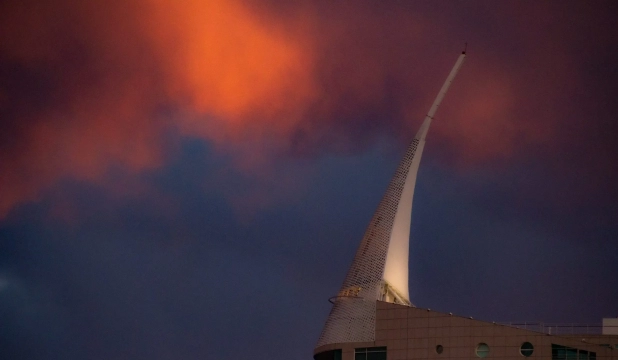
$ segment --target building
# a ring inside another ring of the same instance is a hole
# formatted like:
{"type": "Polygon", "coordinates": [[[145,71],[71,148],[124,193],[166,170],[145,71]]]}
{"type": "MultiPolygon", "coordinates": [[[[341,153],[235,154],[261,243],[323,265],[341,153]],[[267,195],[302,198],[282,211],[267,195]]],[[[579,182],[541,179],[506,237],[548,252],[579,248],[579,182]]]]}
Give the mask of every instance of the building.
{"type": "Polygon", "coordinates": [[[408,262],[410,225],[414,188],[427,133],[434,116],[449,87],[466,58],[465,50],[458,58],[415,137],[410,144],[370,222],[339,293],[330,299],[333,306],[314,351],[314,360],[357,360],[458,359],[491,358],[512,359],[519,358],[569,360],[618,359],[618,319],[605,319],[601,334],[582,334],[579,327],[566,334],[563,327],[540,324],[496,324],[415,307],[409,299],[408,282],[408,262]]]}

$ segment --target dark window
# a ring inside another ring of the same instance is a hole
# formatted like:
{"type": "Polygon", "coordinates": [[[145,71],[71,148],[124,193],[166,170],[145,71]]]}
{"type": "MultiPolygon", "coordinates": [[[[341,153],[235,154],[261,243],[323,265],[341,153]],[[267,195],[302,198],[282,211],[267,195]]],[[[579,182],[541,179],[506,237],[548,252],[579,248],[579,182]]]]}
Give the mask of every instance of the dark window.
{"type": "Polygon", "coordinates": [[[565,360],[566,358],[566,348],[563,346],[552,344],[552,360],[565,360]]]}
{"type": "Polygon", "coordinates": [[[442,354],[444,349],[442,345],[437,345],[436,348],[436,353],[438,354],[442,354]]]}
{"type": "Polygon", "coordinates": [[[588,360],[588,355],[589,357],[588,351],[583,350],[579,350],[578,355],[578,359],[581,360],[588,360]]]}
{"type": "Polygon", "coordinates": [[[596,352],[590,352],[586,350],[577,349],[555,344],[552,344],[552,360],[596,360],[596,352]]]}
{"type": "Polygon", "coordinates": [[[578,360],[578,354],[577,349],[573,348],[566,348],[566,359],[569,360],[578,360]]]}
{"type": "Polygon", "coordinates": [[[319,353],[314,355],[314,360],[342,360],[342,350],[340,349],[335,349],[337,350],[332,350],[319,353]]]}
{"type": "Polygon", "coordinates": [[[385,360],[387,359],[386,355],[387,351],[386,352],[386,347],[373,347],[369,348],[359,348],[355,349],[355,360],[385,360]]]}
{"type": "Polygon", "coordinates": [[[522,356],[526,357],[530,357],[533,353],[534,349],[533,345],[529,342],[525,342],[521,345],[520,350],[520,352],[522,356]]]}

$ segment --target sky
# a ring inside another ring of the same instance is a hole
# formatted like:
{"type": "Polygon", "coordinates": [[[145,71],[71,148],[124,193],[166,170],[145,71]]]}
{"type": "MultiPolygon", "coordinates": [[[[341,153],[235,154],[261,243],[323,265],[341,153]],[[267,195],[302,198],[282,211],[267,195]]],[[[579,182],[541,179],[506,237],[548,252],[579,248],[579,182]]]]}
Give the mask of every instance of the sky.
{"type": "Polygon", "coordinates": [[[468,56],[436,116],[428,135],[415,192],[410,248],[410,296],[414,305],[489,321],[533,321],[600,325],[601,318],[618,316],[618,101],[618,31],[615,25],[618,3],[611,1],[423,1],[141,0],[75,1],[6,0],[0,2],[0,350],[6,359],[274,359],[309,359],[330,308],[327,299],[337,293],[367,225],[399,161],[465,43],[468,56]]]}

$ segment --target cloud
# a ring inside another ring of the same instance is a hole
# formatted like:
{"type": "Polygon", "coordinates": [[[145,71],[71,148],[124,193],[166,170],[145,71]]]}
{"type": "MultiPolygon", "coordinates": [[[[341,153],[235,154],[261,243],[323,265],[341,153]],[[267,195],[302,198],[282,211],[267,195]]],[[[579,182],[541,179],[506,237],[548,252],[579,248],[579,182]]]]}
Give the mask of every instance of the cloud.
{"type": "MultiPolygon", "coordinates": [[[[17,2],[4,5],[1,54],[3,85],[2,93],[3,135],[0,217],[17,203],[35,199],[40,190],[65,177],[100,182],[112,166],[122,166],[136,172],[160,166],[164,160],[168,141],[176,141],[170,132],[199,136],[221,143],[242,138],[243,134],[266,126],[277,116],[293,111],[296,101],[311,94],[300,87],[305,83],[306,55],[281,30],[263,24],[241,5],[231,1],[190,2],[155,1],[105,2],[84,4],[66,1],[52,4],[40,2],[17,2]],[[171,119],[161,114],[166,107],[185,109],[188,114],[171,119]],[[251,129],[249,117],[263,121],[251,129]]],[[[288,126],[285,121],[278,121],[280,129],[288,126]]]]}
{"type": "MultiPolygon", "coordinates": [[[[368,2],[299,2],[292,4],[221,0],[199,1],[143,0],[95,2],[61,1],[9,1],[0,6],[0,113],[3,119],[0,140],[0,218],[18,204],[34,200],[57,181],[67,178],[107,184],[110,171],[118,166],[135,174],[164,166],[182,138],[201,138],[233,156],[236,168],[268,183],[274,160],[283,156],[310,157],[329,152],[352,152],[363,149],[383,135],[408,141],[454,61],[464,36],[471,40],[470,57],[438,117],[433,141],[440,144],[439,158],[462,167],[519,156],[527,144],[541,144],[548,151],[561,151],[559,124],[573,115],[567,99],[584,82],[580,55],[571,53],[573,46],[590,41],[585,37],[562,37],[573,26],[590,35],[603,32],[576,19],[582,11],[597,17],[601,11],[581,5],[566,5],[563,16],[536,18],[506,4],[490,8],[484,3],[438,9],[425,3],[403,5],[368,2]],[[473,15],[479,21],[466,21],[466,15],[473,15]]],[[[523,4],[535,14],[556,14],[552,4],[523,4]]],[[[600,36],[595,41],[604,45],[610,41],[600,36]]]]}

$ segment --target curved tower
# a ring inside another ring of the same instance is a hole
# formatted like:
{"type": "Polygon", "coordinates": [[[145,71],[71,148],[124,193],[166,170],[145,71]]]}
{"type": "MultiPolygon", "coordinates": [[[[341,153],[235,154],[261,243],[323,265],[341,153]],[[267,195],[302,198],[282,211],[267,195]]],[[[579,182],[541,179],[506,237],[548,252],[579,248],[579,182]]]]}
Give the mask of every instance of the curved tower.
{"type": "Polygon", "coordinates": [[[378,300],[410,306],[408,283],[408,264],[410,227],[413,195],[417,174],[426,136],[433,118],[440,104],[463,62],[466,55],[465,50],[459,57],[442,87],[416,135],[410,144],[369,224],[339,293],[331,299],[333,306],[317,344],[316,348],[331,344],[355,342],[370,342],[375,340],[376,304],[378,300]]]}

